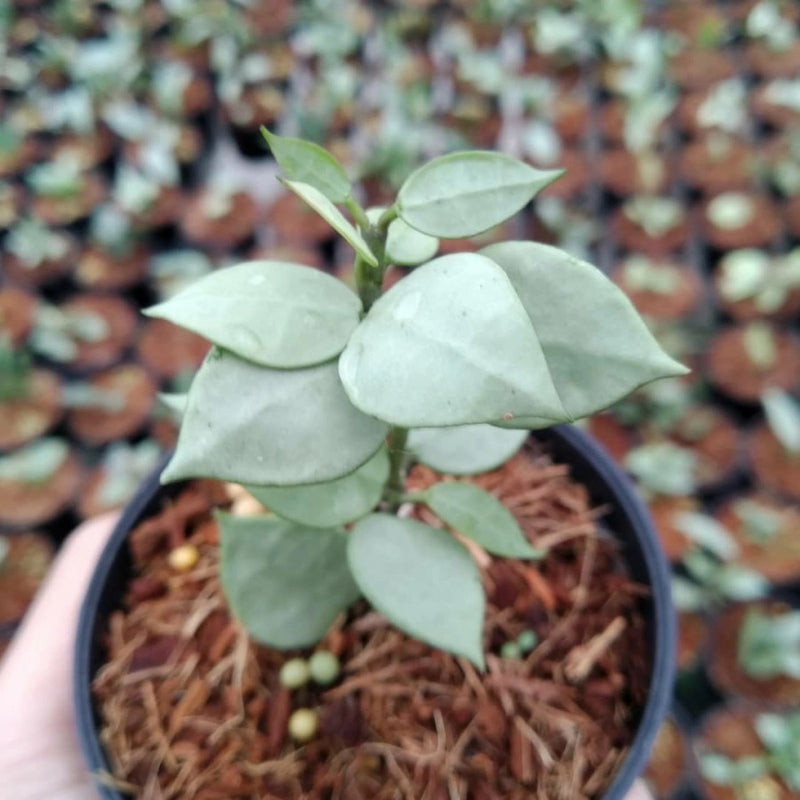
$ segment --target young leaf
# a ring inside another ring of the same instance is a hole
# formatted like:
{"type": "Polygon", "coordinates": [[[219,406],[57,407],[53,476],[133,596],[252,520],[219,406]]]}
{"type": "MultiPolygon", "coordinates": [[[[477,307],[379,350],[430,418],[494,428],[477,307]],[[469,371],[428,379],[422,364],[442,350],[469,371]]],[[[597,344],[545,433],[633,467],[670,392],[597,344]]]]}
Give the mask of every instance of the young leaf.
{"type": "Polygon", "coordinates": [[[418,169],[408,177],[398,193],[397,204],[400,217],[412,227],[423,233],[442,238],[459,238],[478,234],[508,219],[529,202],[537,193],[563,174],[563,170],[540,171],[508,155],[487,151],[469,151],[454,153],[434,159],[418,169]]]}
{"type": "Polygon", "coordinates": [[[377,260],[366,242],[358,231],[323,193],[313,186],[302,182],[283,179],[281,182],[305,202],[334,228],[356,251],[366,262],[373,266],[377,266],[377,260]]]}
{"type": "Polygon", "coordinates": [[[433,646],[467,658],[482,670],[484,665],[482,640],[485,600],[479,572],[474,562],[464,547],[446,531],[435,529],[416,521],[383,514],[373,514],[359,521],[350,533],[348,545],[348,559],[353,577],[364,595],[373,606],[404,632],[433,646]]]}
{"type": "Polygon", "coordinates": [[[770,750],[776,750],[792,746],[794,735],[789,721],[778,714],[768,713],[762,713],[757,716],[754,722],[757,733],[763,744],[770,750]]]}
{"type": "Polygon", "coordinates": [[[424,501],[442,521],[462,535],[476,542],[492,554],[514,558],[541,558],[544,553],[529,543],[512,514],[494,496],[472,484],[439,482],[426,491],[424,501]]]}
{"type": "Polygon", "coordinates": [[[501,466],[518,451],[528,437],[528,430],[505,430],[486,424],[477,424],[440,428],[417,428],[410,431],[407,446],[418,461],[441,473],[457,475],[479,474],[501,466]]]}
{"type": "Polygon", "coordinates": [[[713,783],[724,785],[728,785],[734,782],[736,762],[729,758],[717,753],[702,753],[699,758],[699,764],[700,770],[704,778],[713,783]]]}
{"type": "MultiPolygon", "coordinates": [[[[545,357],[551,379],[565,408],[568,419],[576,419],[596,412],[612,404],[637,388],[659,378],[686,374],[688,370],[670,357],[663,351],[625,295],[595,267],[551,246],[530,242],[506,242],[485,247],[481,253],[495,262],[506,272],[527,313],[545,357]]],[[[538,420],[514,419],[497,423],[510,427],[532,427],[538,420]]]]}
{"type": "Polygon", "coordinates": [[[262,365],[280,368],[297,368],[325,362],[339,354],[358,323],[361,306],[360,300],[345,284],[319,270],[295,264],[276,261],[252,261],[216,271],[197,281],[175,296],[144,311],[148,316],[166,319],[198,334],[246,359],[262,365]]]}
{"type": "Polygon", "coordinates": [[[715,589],[726,598],[733,600],[746,601],[763,597],[769,590],[769,582],[758,572],[749,568],[735,564],[724,564],[718,568],[712,580],[715,589]]]}
{"type": "Polygon", "coordinates": [[[237,517],[219,511],[216,516],[221,528],[221,583],[230,607],[252,636],[261,643],[281,649],[289,649],[313,645],[323,637],[337,616],[359,597],[359,591],[351,575],[347,560],[347,533],[340,529],[310,529],[271,516],[237,517]]]}
{"type": "Polygon", "coordinates": [[[555,420],[563,419],[564,410],[553,387],[544,357],[524,310],[503,271],[487,258],[476,254],[462,253],[440,257],[418,268],[377,300],[351,337],[339,360],[341,380],[352,402],[368,414],[403,427],[446,426],[485,422],[510,414],[516,416],[537,414],[555,420]]]}
{"type": "Polygon", "coordinates": [[[379,502],[390,469],[388,452],[382,447],[371,459],[349,475],[323,483],[285,487],[245,485],[246,489],[268,508],[281,516],[301,524],[317,527],[329,527],[349,523],[369,513],[379,502]]]}
{"type": "Polygon", "coordinates": [[[671,583],[671,591],[673,603],[678,610],[688,612],[701,611],[707,607],[709,603],[709,599],[707,593],[699,586],[691,581],[680,576],[673,575],[671,583]]]}
{"type": "Polygon", "coordinates": [[[778,389],[770,388],[763,394],[762,401],[768,423],[775,436],[787,451],[796,454],[800,453],[800,405],[787,393],[778,389]]]}
{"type": "MultiPolygon", "coordinates": [[[[396,218],[389,224],[386,243],[386,253],[391,263],[403,266],[415,266],[428,261],[434,257],[439,247],[439,242],[437,238],[424,234],[412,228],[400,218],[396,218]]],[[[386,209],[382,207],[374,207],[366,211],[367,217],[372,224],[376,224],[386,209]]]]}
{"type": "Polygon", "coordinates": [[[279,136],[262,127],[261,131],[278,163],[289,180],[302,182],[312,186],[334,203],[342,203],[351,195],[351,185],[343,167],[333,155],[317,144],[296,138],[279,136]]]}
{"type": "Polygon", "coordinates": [[[728,530],[714,518],[704,514],[693,512],[683,512],[673,516],[673,523],[677,530],[694,542],[715,555],[722,560],[729,560],[736,557],[739,551],[738,545],[728,530]]]}
{"type": "Polygon", "coordinates": [[[171,417],[176,420],[182,419],[186,409],[188,401],[188,394],[180,393],[159,392],[157,396],[157,400],[159,405],[168,412],[171,417]]]}
{"type": "Polygon", "coordinates": [[[414,266],[427,262],[435,256],[439,247],[438,239],[415,230],[398,217],[390,224],[387,236],[386,251],[391,263],[403,266],[414,266]]]}
{"type": "Polygon", "coordinates": [[[695,476],[697,465],[697,458],[694,451],[680,447],[668,441],[654,441],[634,448],[627,454],[624,465],[644,487],[654,493],[676,496],[691,494],[695,487],[695,476]]]}
{"type": "Polygon", "coordinates": [[[162,482],[199,476],[259,485],[290,485],[328,481],[350,473],[370,458],[381,445],[388,429],[386,425],[363,414],[350,403],[340,383],[335,362],[298,370],[274,370],[256,365],[216,348],[207,357],[192,384],[175,454],[162,475],[162,482]]]}

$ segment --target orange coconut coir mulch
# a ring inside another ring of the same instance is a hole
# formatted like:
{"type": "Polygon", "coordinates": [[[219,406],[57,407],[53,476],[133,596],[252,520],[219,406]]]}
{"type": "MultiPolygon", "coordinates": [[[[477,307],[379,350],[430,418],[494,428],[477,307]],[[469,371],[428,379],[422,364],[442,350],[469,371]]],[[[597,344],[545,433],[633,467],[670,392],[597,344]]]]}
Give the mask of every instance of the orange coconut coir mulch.
{"type": "MultiPolygon", "coordinates": [[[[485,627],[488,672],[481,676],[466,660],[439,652],[398,632],[362,601],[341,618],[320,645],[338,654],[344,668],[334,687],[289,691],[278,686],[280,665],[292,655],[256,645],[227,613],[218,578],[218,531],[208,509],[230,501],[219,483],[195,482],[132,533],[131,546],[138,573],[125,594],[124,609],[111,615],[107,633],[108,661],[95,678],[94,693],[102,719],[102,734],[118,786],[139,798],[389,800],[521,799],[575,800],[598,797],[611,781],[630,744],[647,691],[651,659],[640,604],[645,590],[623,575],[614,543],[600,534],[584,488],[568,480],[566,468],[537,453],[514,458],[500,470],[475,479],[497,495],[517,517],[533,544],[550,548],[543,562],[526,562],[490,557],[474,546],[488,597],[485,627]],[[321,730],[309,744],[297,747],[286,734],[288,716],[299,706],[318,709],[321,730]],[[197,546],[201,557],[189,573],[176,573],[167,563],[169,549],[188,540],[197,546]],[[534,630],[540,642],[525,658],[501,659],[500,648],[525,630],[534,630]]],[[[429,469],[415,467],[408,488],[421,488],[438,479],[429,469]]]]}

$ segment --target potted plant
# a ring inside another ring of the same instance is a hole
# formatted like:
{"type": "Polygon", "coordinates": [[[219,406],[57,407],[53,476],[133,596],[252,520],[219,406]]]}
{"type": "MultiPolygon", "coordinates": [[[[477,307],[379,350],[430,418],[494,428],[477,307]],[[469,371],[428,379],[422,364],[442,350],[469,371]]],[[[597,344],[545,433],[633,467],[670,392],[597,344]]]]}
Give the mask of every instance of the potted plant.
{"type": "Polygon", "coordinates": [[[800,717],[797,713],[776,713],[756,708],[725,706],[706,716],[695,742],[704,795],[715,800],[733,800],[766,797],[788,800],[800,790],[797,747],[800,717]]]}
{"type": "MultiPolygon", "coordinates": [[[[591,567],[578,531],[593,530],[586,488],[564,480],[567,468],[540,458],[512,458],[533,429],[586,415],[645,382],[686,371],[662,351],[623,294],[595,268],[551,247],[530,242],[501,242],[475,252],[432,258],[439,238],[465,238],[504,222],[556,177],[503,154],[464,151],[435,159],[411,174],[388,209],[362,209],[339,162],[315,144],[266,134],[287,186],[326,219],[356,251],[356,294],[318,270],[281,262],[249,262],[216,272],[147,312],[199,333],[215,343],[188,392],[179,442],[161,480],[172,482],[203,475],[235,483],[169,486],[167,507],[151,491],[130,507],[122,532],[135,522],[131,553],[144,570],[128,588],[145,620],[162,619],[163,602],[197,603],[198,580],[217,581],[217,542],[222,542],[219,574],[230,611],[215,599],[195,619],[184,653],[216,671],[177,693],[168,768],[122,754],[115,786],[155,787],[162,779],[187,794],[267,791],[279,796],[422,796],[423,792],[503,791],[516,798],[555,782],[579,796],[621,797],[642,765],[669,693],[670,647],[655,656],[652,678],[634,677],[624,692],[653,698],[635,752],[621,768],[628,739],[606,698],[619,695],[621,652],[628,663],[649,659],[641,642],[669,632],[669,612],[656,609],[657,627],[649,632],[636,613],[638,589],[613,569],[615,545],[597,538],[590,558],[606,569],[595,588],[579,576],[591,567]],[[544,701],[551,684],[528,677],[536,663],[550,676],[556,664],[584,705],[580,719],[606,744],[598,751],[570,724],[571,734],[554,733],[567,718],[544,701]],[[214,739],[236,729],[236,745],[218,750],[209,727],[190,734],[184,722],[199,710],[233,718],[214,739]],[[508,508],[536,515],[531,494],[536,485],[568,529],[545,522],[524,531],[508,508]],[[565,642],[553,637],[557,609],[584,597],[586,616],[565,642]],[[409,263],[411,251],[420,265],[383,295],[384,273],[394,261],[409,263]],[[569,551],[540,571],[531,565],[559,542],[569,551]],[[434,473],[478,474],[505,465],[474,480],[442,480],[434,473]],[[386,741],[410,729],[420,744],[386,741]],[[550,713],[549,721],[526,708],[529,701],[550,713]],[[364,695],[378,703],[370,713],[358,704],[364,695]],[[221,504],[231,509],[211,517],[208,507],[221,504]],[[597,714],[608,721],[610,732],[597,727],[597,714]],[[575,766],[578,751],[592,766],[575,766]],[[226,689],[230,667],[239,677],[226,689]],[[419,464],[409,475],[410,452],[419,464]]],[[[105,585],[107,569],[126,570],[121,531],[86,601],[77,672],[79,716],[92,769],[106,764],[91,717],[90,659],[99,657],[97,602],[118,606],[125,588],[105,585]]],[[[116,676],[172,675],[183,647],[165,626],[156,638],[131,644],[123,666],[110,662],[96,677],[96,694],[112,705],[131,695],[114,689],[116,676]]],[[[632,535],[628,543],[656,582],[664,578],[653,540],[632,535]]],[[[574,455],[576,472],[600,477],[595,457],[574,447],[576,432],[549,435],[574,455]]],[[[142,733],[152,694],[129,719],[142,733]]],[[[635,500],[617,498],[635,517],[642,513],[635,500]]],[[[607,463],[606,486],[624,481],[607,463]]],[[[128,623],[118,615],[114,624],[124,640],[128,623]]],[[[630,525],[623,514],[612,524],[618,531],[630,525]]]]}
{"type": "Polygon", "coordinates": [[[84,478],[84,468],[76,452],[64,438],[52,436],[40,438],[21,448],[0,457],[0,524],[8,528],[28,529],[47,524],[69,509],[79,491],[84,478]]]}
{"type": "Polygon", "coordinates": [[[762,402],[766,415],[766,420],[756,425],[749,438],[748,455],[751,466],[761,486],[796,500],[800,495],[800,436],[798,432],[798,421],[800,421],[800,406],[792,396],[776,388],[770,388],[765,391],[762,397],[762,402]]]}
{"type": "Polygon", "coordinates": [[[61,382],[55,374],[44,369],[33,368],[27,351],[5,340],[0,329],[0,452],[15,449],[33,441],[57,425],[62,415],[60,406],[61,382]]]}

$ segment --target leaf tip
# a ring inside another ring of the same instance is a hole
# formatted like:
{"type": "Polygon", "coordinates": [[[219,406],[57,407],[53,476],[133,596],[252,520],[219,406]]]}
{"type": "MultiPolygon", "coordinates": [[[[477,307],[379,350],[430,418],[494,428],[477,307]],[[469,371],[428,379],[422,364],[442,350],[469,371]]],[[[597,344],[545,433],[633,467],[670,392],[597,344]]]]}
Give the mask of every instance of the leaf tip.
{"type": "Polygon", "coordinates": [[[543,180],[547,182],[541,188],[545,188],[564,176],[567,172],[567,168],[557,168],[559,169],[545,170],[543,174],[543,180]]]}
{"type": "Polygon", "coordinates": [[[159,479],[161,485],[173,483],[193,476],[184,471],[179,463],[176,466],[177,452],[170,460],[162,471],[159,479]]]}
{"type": "Polygon", "coordinates": [[[484,654],[482,648],[478,646],[473,653],[465,653],[465,658],[477,668],[482,673],[486,671],[486,667],[484,654]]]}

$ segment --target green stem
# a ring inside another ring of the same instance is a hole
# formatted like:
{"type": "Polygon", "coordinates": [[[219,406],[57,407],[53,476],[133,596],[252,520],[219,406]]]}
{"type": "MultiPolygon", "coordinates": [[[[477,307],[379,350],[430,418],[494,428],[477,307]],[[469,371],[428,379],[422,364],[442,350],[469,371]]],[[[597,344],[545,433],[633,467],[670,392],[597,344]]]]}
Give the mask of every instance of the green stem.
{"type": "Polygon", "coordinates": [[[367,231],[371,226],[364,210],[358,202],[350,195],[345,201],[345,205],[353,216],[354,220],[362,232],[367,231]]]}
{"type": "Polygon", "coordinates": [[[377,227],[381,233],[385,235],[387,233],[389,226],[398,216],[398,211],[396,205],[394,204],[383,212],[377,223],[377,227]]]}
{"type": "Polygon", "coordinates": [[[374,267],[357,255],[354,266],[354,271],[357,289],[362,302],[365,314],[370,309],[372,305],[381,293],[383,270],[379,267],[374,267]]]}
{"type": "Polygon", "coordinates": [[[426,495],[424,492],[396,493],[397,492],[387,490],[386,494],[388,502],[399,504],[405,503],[420,504],[425,503],[426,495]]]}
{"type": "Polygon", "coordinates": [[[392,427],[387,435],[390,461],[390,474],[383,493],[394,509],[399,505],[398,498],[405,496],[405,466],[406,446],[409,429],[400,427],[392,427]]]}

